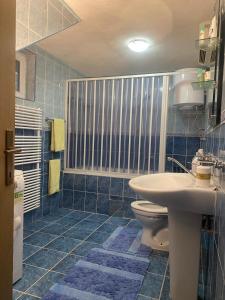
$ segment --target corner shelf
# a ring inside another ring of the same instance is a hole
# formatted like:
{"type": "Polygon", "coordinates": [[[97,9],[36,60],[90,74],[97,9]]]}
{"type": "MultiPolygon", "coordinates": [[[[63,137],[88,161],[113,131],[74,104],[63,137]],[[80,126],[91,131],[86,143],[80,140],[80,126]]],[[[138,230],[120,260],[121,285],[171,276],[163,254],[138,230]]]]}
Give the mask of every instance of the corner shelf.
{"type": "Polygon", "coordinates": [[[209,38],[196,40],[196,48],[198,49],[207,51],[208,50],[215,50],[219,47],[221,40],[217,37],[213,38],[209,38]]]}
{"type": "Polygon", "coordinates": [[[216,88],[216,82],[213,80],[207,80],[205,81],[200,81],[192,82],[191,85],[192,83],[192,88],[195,90],[207,90],[216,88]]]}

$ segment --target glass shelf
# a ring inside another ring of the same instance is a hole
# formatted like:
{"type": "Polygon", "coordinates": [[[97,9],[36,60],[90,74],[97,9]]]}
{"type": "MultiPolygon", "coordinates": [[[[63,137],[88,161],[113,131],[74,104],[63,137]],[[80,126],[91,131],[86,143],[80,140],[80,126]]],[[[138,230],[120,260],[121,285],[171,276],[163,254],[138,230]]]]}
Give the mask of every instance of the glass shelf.
{"type": "Polygon", "coordinates": [[[216,87],[216,82],[213,80],[209,80],[205,81],[202,81],[192,82],[192,87],[194,90],[198,90],[202,89],[206,90],[213,89],[216,87]]]}
{"type": "Polygon", "coordinates": [[[220,44],[220,39],[217,37],[213,38],[202,39],[196,40],[196,48],[203,50],[215,50],[220,44]]]}

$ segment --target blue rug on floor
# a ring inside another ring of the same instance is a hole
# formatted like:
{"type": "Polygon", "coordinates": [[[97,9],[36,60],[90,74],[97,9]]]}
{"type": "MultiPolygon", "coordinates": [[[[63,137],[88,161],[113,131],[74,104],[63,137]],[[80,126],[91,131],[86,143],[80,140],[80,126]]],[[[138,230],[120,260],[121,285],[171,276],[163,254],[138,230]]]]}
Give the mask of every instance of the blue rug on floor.
{"type": "Polygon", "coordinates": [[[143,257],[139,257],[132,255],[110,251],[98,248],[94,248],[89,253],[85,259],[77,262],[74,267],[62,282],[54,285],[43,299],[46,300],[112,300],[135,300],[140,289],[144,276],[149,264],[149,260],[143,257]]]}
{"type": "Polygon", "coordinates": [[[108,267],[115,268],[119,270],[125,271],[142,275],[144,275],[147,270],[149,263],[149,259],[143,257],[139,257],[128,254],[115,252],[97,248],[93,248],[90,252],[85,259],[86,261],[108,267]]]}
{"type": "Polygon", "coordinates": [[[107,250],[113,250],[113,251],[129,253],[135,255],[145,257],[149,257],[151,250],[150,248],[142,244],[141,245],[141,240],[142,230],[135,228],[123,227],[121,226],[117,228],[105,242],[102,247],[107,250]]]}

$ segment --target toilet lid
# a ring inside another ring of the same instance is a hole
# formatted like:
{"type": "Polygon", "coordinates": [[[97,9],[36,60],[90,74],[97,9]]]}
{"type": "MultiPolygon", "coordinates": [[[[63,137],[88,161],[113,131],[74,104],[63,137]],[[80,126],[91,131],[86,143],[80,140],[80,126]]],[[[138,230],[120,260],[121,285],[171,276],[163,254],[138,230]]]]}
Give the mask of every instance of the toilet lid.
{"type": "Polygon", "coordinates": [[[163,206],[156,205],[151,202],[147,201],[135,201],[131,203],[131,205],[134,209],[143,211],[156,214],[168,214],[168,209],[165,207],[161,207],[163,206]]]}

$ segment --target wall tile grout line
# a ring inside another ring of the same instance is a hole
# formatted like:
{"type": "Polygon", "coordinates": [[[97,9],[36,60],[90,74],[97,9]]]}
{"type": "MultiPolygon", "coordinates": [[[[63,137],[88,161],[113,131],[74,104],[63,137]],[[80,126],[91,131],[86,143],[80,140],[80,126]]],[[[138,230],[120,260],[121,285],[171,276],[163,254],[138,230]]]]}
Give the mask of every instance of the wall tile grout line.
{"type": "Polygon", "coordinates": [[[169,266],[169,260],[168,258],[166,268],[165,269],[164,276],[161,288],[159,298],[159,300],[161,299],[164,286],[166,277],[167,277],[166,274],[167,274],[167,270],[169,266]]]}

